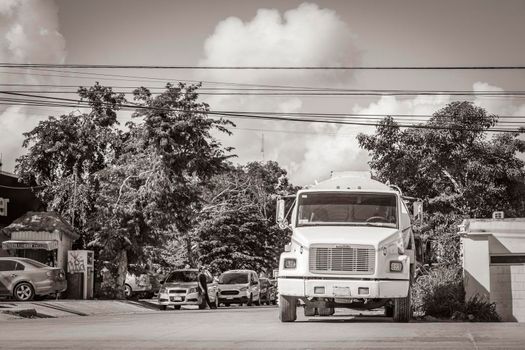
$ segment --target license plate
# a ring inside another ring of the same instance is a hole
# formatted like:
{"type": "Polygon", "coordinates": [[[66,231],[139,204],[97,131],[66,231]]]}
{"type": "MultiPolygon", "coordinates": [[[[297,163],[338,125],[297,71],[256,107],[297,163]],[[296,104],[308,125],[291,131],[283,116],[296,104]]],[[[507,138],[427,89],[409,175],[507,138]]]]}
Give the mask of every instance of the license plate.
{"type": "Polygon", "coordinates": [[[333,288],[333,292],[334,296],[350,296],[350,288],[348,287],[340,287],[334,286],[333,288]]]}
{"type": "Polygon", "coordinates": [[[182,297],[172,297],[172,301],[178,302],[182,301],[182,297]]]}

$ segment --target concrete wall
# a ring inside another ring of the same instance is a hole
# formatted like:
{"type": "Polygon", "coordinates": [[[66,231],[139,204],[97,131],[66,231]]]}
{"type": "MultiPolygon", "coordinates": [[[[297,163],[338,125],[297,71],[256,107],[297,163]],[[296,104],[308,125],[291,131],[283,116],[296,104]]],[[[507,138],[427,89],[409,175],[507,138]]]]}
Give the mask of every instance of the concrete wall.
{"type": "Polygon", "coordinates": [[[501,317],[503,321],[512,321],[525,322],[525,265],[493,265],[490,267],[491,283],[491,288],[490,301],[496,303],[496,310],[501,317]]]}

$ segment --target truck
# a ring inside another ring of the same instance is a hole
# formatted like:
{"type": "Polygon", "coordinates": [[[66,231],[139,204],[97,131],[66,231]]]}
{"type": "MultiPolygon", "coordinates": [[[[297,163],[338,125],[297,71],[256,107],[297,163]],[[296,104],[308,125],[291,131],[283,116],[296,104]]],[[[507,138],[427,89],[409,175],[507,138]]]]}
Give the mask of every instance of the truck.
{"type": "MultiPolygon", "coordinates": [[[[286,209],[286,198],[280,197],[277,201],[276,217],[281,228],[288,228],[292,230],[291,241],[280,256],[278,276],[279,317],[282,322],[292,322],[297,319],[297,307],[304,307],[305,316],[329,316],[334,314],[336,308],[348,308],[365,310],[384,307],[386,316],[391,316],[397,322],[408,322],[412,315],[410,291],[415,271],[415,242],[407,199],[398,187],[385,184],[373,179],[370,172],[342,172],[332,174],[330,178],[298,191],[292,198],[294,203],[286,209]]],[[[422,207],[418,201],[414,206],[418,216],[422,216],[422,207]]]]}

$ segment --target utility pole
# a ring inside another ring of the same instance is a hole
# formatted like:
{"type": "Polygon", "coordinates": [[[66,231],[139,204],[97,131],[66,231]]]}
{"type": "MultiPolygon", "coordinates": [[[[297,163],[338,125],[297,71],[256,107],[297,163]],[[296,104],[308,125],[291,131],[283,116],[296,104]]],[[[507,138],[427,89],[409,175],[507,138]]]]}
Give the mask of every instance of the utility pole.
{"type": "Polygon", "coordinates": [[[264,133],[265,132],[261,131],[262,136],[261,139],[261,148],[262,158],[263,164],[265,160],[264,147],[264,133]]]}

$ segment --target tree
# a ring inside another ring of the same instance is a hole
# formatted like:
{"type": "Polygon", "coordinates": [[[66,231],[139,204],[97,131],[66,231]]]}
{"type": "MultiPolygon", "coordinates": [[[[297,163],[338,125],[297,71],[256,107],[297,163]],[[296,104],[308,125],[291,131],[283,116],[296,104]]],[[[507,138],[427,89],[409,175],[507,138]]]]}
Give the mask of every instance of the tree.
{"type": "Polygon", "coordinates": [[[90,239],[86,237],[88,221],[94,210],[93,205],[100,183],[92,176],[118,158],[120,146],[120,131],[116,128],[117,122],[116,113],[125,101],[123,94],[114,93],[111,88],[102,86],[97,83],[91,88],[79,88],[78,93],[81,99],[86,101],[91,109],[89,113],[73,113],[61,115],[57,118],[51,116],[46,120],[41,122],[32,130],[24,134],[23,147],[28,148],[28,152],[17,160],[16,171],[24,182],[36,185],[36,195],[46,204],[49,210],[57,211],[70,222],[81,234],[81,247],[90,239]]]}
{"type": "Polygon", "coordinates": [[[445,252],[453,249],[459,251],[459,241],[446,233],[455,232],[455,226],[462,217],[488,217],[494,210],[504,210],[507,216],[521,216],[525,214],[524,198],[525,190],[524,181],[525,177],[524,162],[518,158],[516,154],[525,150],[525,142],[518,138],[519,133],[496,134],[491,138],[486,137],[490,128],[496,125],[498,118],[494,115],[488,115],[485,110],[468,102],[453,102],[435,113],[426,124],[421,124],[419,129],[408,129],[402,130],[392,118],[385,118],[378,126],[375,135],[359,135],[358,140],[361,147],[369,151],[372,157],[369,164],[380,180],[398,185],[403,191],[411,196],[422,198],[430,215],[421,229],[424,234],[433,238],[438,246],[448,247],[435,257],[453,265],[458,263],[459,254],[454,253],[446,258],[445,252]],[[454,240],[449,246],[445,243],[447,239],[454,240]]]}
{"type": "Polygon", "coordinates": [[[139,104],[133,116],[144,121],[140,124],[129,124],[130,130],[125,135],[120,155],[112,167],[103,170],[97,174],[102,184],[96,202],[97,216],[93,226],[94,238],[93,245],[98,247],[109,271],[105,292],[109,297],[121,297],[128,263],[144,263],[152,257],[153,249],[168,245],[170,240],[181,240],[188,256],[192,260],[192,244],[190,231],[201,204],[201,189],[210,177],[225,169],[225,160],[230,157],[220,143],[211,136],[210,131],[214,129],[228,133],[226,126],[233,124],[227,120],[209,118],[207,114],[209,109],[206,104],[198,102],[197,85],[187,86],[181,83],[175,86],[168,83],[164,92],[155,97],[145,87],[135,90],[134,95],[139,104]]]}
{"type": "Polygon", "coordinates": [[[243,166],[235,167],[231,166],[228,171],[213,178],[205,196],[206,202],[201,211],[199,218],[199,223],[195,229],[198,242],[199,261],[208,266],[215,272],[239,268],[247,268],[265,272],[269,275],[273,269],[277,267],[279,256],[289,236],[287,232],[280,230],[275,223],[275,203],[276,195],[295,190],[288,182],[285,170],[279,167],[276,162],[268,162],[264,164],[254,162],[243,166]]]}

